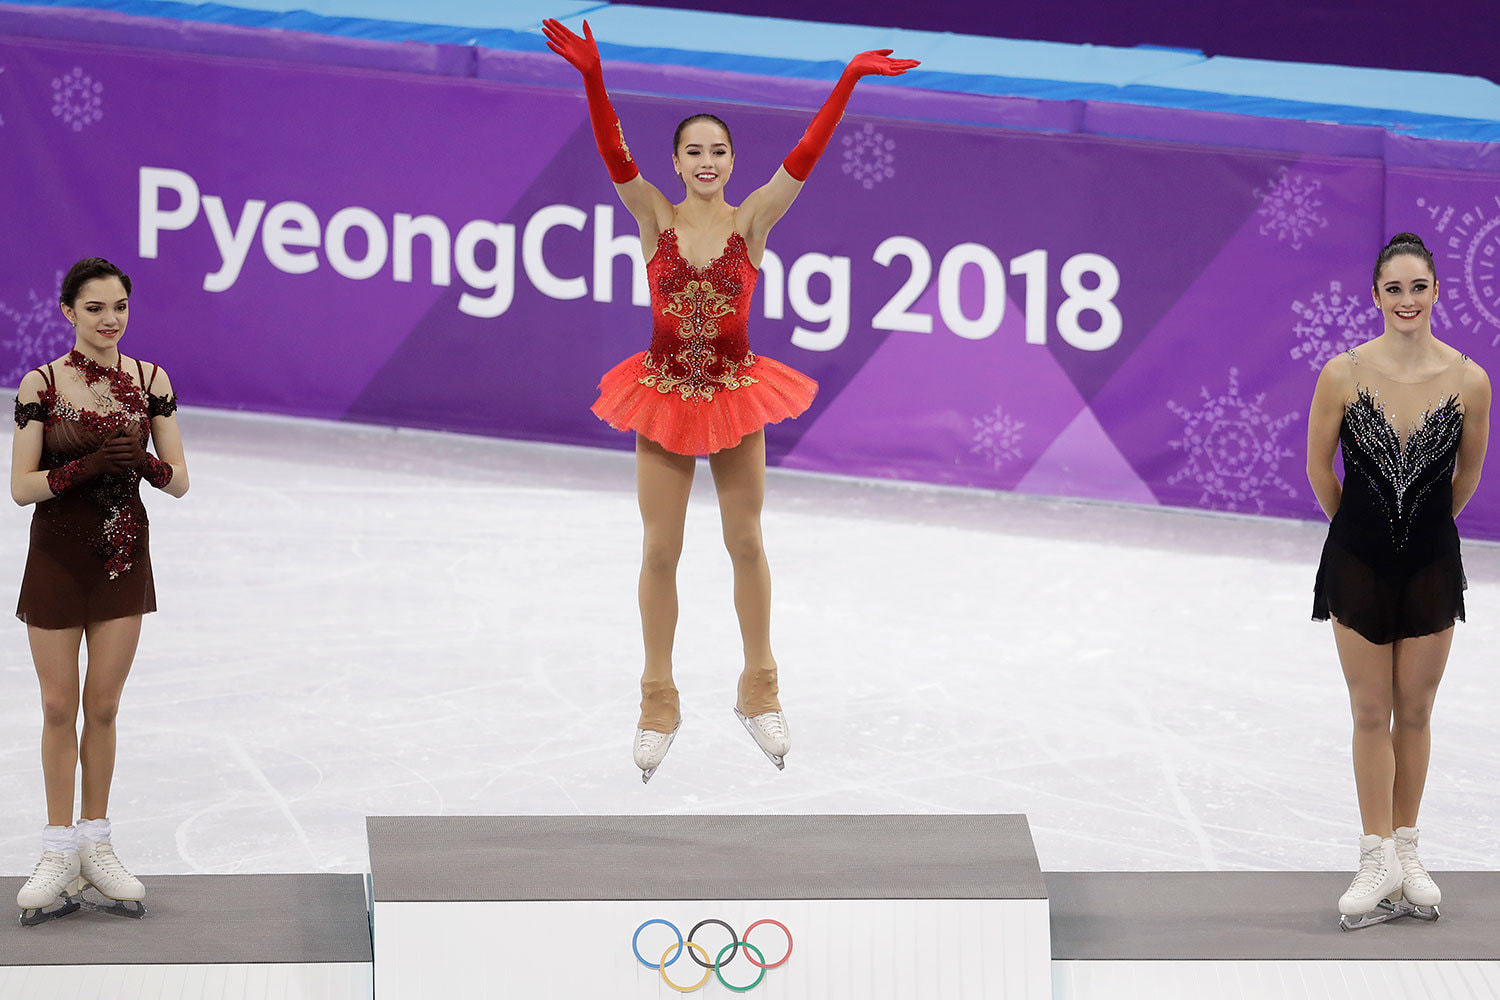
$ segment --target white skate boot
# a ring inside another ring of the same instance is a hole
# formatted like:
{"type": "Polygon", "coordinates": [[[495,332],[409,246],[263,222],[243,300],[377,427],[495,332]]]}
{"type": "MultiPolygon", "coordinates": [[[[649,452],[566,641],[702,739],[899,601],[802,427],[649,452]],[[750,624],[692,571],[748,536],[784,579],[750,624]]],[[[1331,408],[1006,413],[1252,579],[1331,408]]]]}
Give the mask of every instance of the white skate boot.
{"type": "Polygon", "coordinates": [[[1410,914],[1410,908],[1402,903],[1402,874],[1393,839],[1363,834],[1359,839],[1360,853],[1360,867],[1350,887],[1339,899],[1340,925],[1341,930],[1354,930],[1410,914]]]}
{"type": "Polygon", "coordinates": [[[753,668],[747,665],[739,678],[735,713],[760,748],[778,769],[784,769],[784,758],[790,747],[790,735],[785,716],[779,706],[778,671],[774,665],[767,668],[753,668]]]}
{"type": "Polygon", "coordinates": [[[643,783],[648,783],[665,757],[680,727],[680,722],[671,732],[665,733],[637,728],[634,747],[634,761],[641,770],[643,783]]]}
{"type": "Polygon", "coordinates": [[[69,896],[88,908],[127,917],[138,918],[147,913],[144,904],[145,888],[139,879],[135,878],[117,857],[110,841],[96,842],[80,837],[79,854],[79,873],[67,890],[69,896]],[[102,903],[83,895],[84,890],[91,887],[108,902],[102,903]]]}
{"type": "Polygon", "coordinates": [[[760,748],[778,769],[784,769],[784,758],[789,749],[790,743],[789,729],[783,711],[775,711],[748,717],[736,707],[734,712],[760,748]]]}
{"type": "Polygon", "coordinates": [[[67,891],[70,884],[81,871],[78,852],[44,851],[32,874],[18,893],[17,902],[20,908],[19,921],[22,926],[35,926],[48,920],[75,912],[79,909],[79,903],[71,898],[67,891]]]}
{"type": "Polygon", "coordinates": [[[681,717],[678,692],[670,682],[642,682],[641,722],[660,724],[661,728],[637,728],[634,743],[634,760],[642,772],[642,783],[648,783],[665,757],[681,725],[681,717]],[[677,720],[674,724],[669,721],[675,714],[677,720]],[[667,725],[672,727],[668,732],[667,725]]]}
{"type": "Polygon", "coordinates": [[[1441,892],[1423,865],[1418,855],[1418,843],[1419,829],[1412,827],[1397,827],[1394,832],[1395,849],[1403,878],[1403,894],[1406,902],[1412,905],[1412,915],[1418,919],[1435,920],[1440,916],[1437,905],[1441,900],[1441,892]]]}

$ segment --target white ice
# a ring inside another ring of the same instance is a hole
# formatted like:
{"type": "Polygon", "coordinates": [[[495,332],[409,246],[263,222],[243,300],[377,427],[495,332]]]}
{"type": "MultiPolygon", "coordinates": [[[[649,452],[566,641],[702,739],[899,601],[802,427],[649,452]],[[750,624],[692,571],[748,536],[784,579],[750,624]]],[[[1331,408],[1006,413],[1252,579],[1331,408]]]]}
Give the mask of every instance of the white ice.
{"type": "MultiPolygon", "coordinates": [[[[631,762],[640,650],[635,588],[640,538],[629,453],[183,409],[193,488],[180,503],[148,490],[159,613],[149,616],[120,717],[118,772],[110,808],[121,856],[140,873],[364,871],[366,814],[1019,812],[1029,816],[1043,867],[1052,870],[1353,869],[1359,828],[1350,768],[1347,699],[1327,625],[1310,623],[1311,582],[1324,530],[1318,524],[1051,500],[771,471],[764,526],[775,586],[773,635],[795,747],[777,773],[730,713],[741,655],[710,477],[701,465],[688,518],[676,663],[686,721],[670,756],[648,787],[631,762]]],[[[1500,617],[1500,546],[1466,544],[1471,624],[1461,625],[1435,714],[1433,763],[1421,823],[1431,868],[1496,868],[1500,617]]],[[[30,872],[45,819],[38,752],[39,700],[23,625],[0,634],[0,872],[30,872]]],[[[11,508],[0,527],[0,557],[14,594],[24,562],[29,511],[11,508]]]]}

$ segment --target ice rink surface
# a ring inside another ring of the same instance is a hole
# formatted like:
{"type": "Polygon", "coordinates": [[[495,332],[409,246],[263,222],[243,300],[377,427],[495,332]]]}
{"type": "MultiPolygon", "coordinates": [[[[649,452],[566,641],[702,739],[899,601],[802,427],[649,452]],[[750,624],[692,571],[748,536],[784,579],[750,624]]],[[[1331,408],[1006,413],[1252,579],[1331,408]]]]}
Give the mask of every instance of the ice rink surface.
{"type": "MultiPolygon", "coordinates": [[[[641,646],[635,596],[640,534],[630,454],[409,431],[182,410],[193,488],[181,503],[148,489],[159,613],[149,616],[120,717],[119,763],[111,809],[119,853],[137,873],[366,871],[366,814],[851,813],[1018,812],[1028,814],[1044,870],[1341,869],[1356,867],[1358,822],[1348,751],[1350,716],[1328,626],[1307,620],[1323,525],[770,472],[764,524],[775,589],[773,637],[794,744],[783,773],[769,765],[730,712],[741,655],[711,480],[700,462],[679,578],[682,612],[675,655],[685,721],[671,754],[648,787],[630,760],[641,646]]],[[[1434,754],[1421,824],[1425,859],[1434,870],[1500,868],[1499,769],[1500,546],[1466,543],[1470,624],[1460,625],[1434,720],[1434,754]]],[[[13,621],[0,647],[0,873],[30,873],[45,819],[38,751],[40,703],[22,624],[13,621]]],[[[0,529],[0,556],[13,596],[24,564],[29,509],[10,508],[0,529]]]]}

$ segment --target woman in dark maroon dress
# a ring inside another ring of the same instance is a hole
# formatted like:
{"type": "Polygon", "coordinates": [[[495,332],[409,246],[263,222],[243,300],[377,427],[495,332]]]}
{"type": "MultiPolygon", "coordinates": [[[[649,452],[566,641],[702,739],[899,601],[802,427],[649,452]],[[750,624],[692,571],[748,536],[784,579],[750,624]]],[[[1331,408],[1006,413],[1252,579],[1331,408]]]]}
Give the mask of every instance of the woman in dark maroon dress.
{"type": "Polygon", "coordinates": [[[124,357],[117,347],[126,330],[131,282],[118,267],[98,257],[76,263],[61,284],[61,309],[77,336],[70,353],[25,375],[16,399],[11,489],[17,504],[35,504],[28,556],[16,615],[25,623],[40,685],[43,715],[42,754],[48,817],[40,863],[18,896],[24,922],[42,919],[60,895],[74,896],[90,885],[126,912],[140,913],[144,889],[113,854],[107,811],[115,757],[115,717],[137,644],[143,614],[156,610],[146,512],[138,494],[141,479],[178,498],[189,489],[171,382],[159,366],[124,357]],[[82,817],[73,824],[74,782],[82,764],[82,817]],[[79,651],[87,641],[88,668],[80,689],[79,651]],[[80,740],[75,722],[81,705],[85,721],[80,740]],[[148,439],[156,445],[156,457],[146,450],[148,439]]]}

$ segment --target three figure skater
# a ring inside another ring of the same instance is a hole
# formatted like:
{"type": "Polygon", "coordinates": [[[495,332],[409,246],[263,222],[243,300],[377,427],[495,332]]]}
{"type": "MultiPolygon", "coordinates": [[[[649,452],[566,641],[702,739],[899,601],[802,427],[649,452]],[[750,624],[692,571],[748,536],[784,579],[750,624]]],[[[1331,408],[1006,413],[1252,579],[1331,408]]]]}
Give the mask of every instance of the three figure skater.
{"type": "Polygon", "coordinates": [[[708,455],[719,499],[724,540],[734,567],[734,599],[745,653],[734,712],[778,769],[791,743],[778,696],[777,666],[770,645],[770,576],[760,526],[765,477],[764,425],[804,413],[816,393],[815,381],[749,349],[747,334],[750,301],[770,230],[792,204],[835,129],[858,79],[868,75],[899,75],[919,63],[889,58],[890,49],[856,55],[802,138],[770,180],[734,206],[723,193],[736,161],[729,127],[714,115],[698,114],[683,120],[673,136],[672,163],[684,190],[676,204],[641,176],[604,88],[599,54],[587,21],[581,38],[554,19],[542,23],[549,47],[582,73],[597,147],[621,200],[638,223],[650,286],[653,320],[650,348],[627,359],[603,375],[593,412],[616,429],[636,434],[637,488],[645,535],[639,593],[645,656],[634,758],[647,782],[665,757],[682,719],[673,677],[672,649],[678,610],[675,576],[696,455],[708,455]]]}
{"type": "Polygon", "coordinates": [[[112,846],[108,804],[116,753],[116,714],[138,642],[143,614],[156,610],[145,509],[137,493],[142,480],[177,498],[189,489],[171,382],[158,366],[122,356],[118,346],[127,328],[131,281],[118,267],[98,257],[76,262],[61,283],[61,310],[75,331],[75,347],[65,356],[26,374],[16,398],[11,490],[17,504],[35,504],[17,615],[25,623],[42,695],[42,760],[48,818],[42,856],[17,898],[23,924],[34,924],[88,905],[133,916],[143,914],[144,886],[121,863],[112,846]],[[75,776],[81,766],[81,819],[73,820],[75,776]],[[80,692],[79,651],[87,643],[87,673],[80,692]],[[90,885],[110,902],[101,905],[80,894],[90,885]],[[81,740],[76,726],[80,703],[84,717],[81,740]],[[158,457],[146,450],[148,437],[154,442],[158,457]]]}
{"type": "Polygon", "coordinates": [[[1328,361],[1318,379],[1309,417],[1307,471],[1315,496],[1331,521],[1315,583],[1313,619],[1333,621],[1334,639],[1350,695],[1353,718],[1353,764],[1362,825],[1359,872],[1339,901],[1342,928],[1353,929],[1406,914],[1436,920],[1441,893],[1419,858],[1417,819],[1429,762],[1431,710],[1450,650],[1455,620],[1464,618],[1464,577],[1454,519],[1476,491],[1486,450],[1491,389],[1487,375],[1474,361],[1432,335],[1431,316],[1439,288],[1432,255],[1416,235],[1401,232],[1376,257],[1372,292],[1385,321],[1383,334],[1328,361]],[[1333,470],[1334,449],[1342,447],[1345,475],[1341,485],[1333,470]]]}

